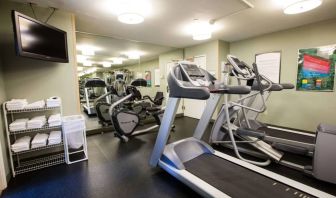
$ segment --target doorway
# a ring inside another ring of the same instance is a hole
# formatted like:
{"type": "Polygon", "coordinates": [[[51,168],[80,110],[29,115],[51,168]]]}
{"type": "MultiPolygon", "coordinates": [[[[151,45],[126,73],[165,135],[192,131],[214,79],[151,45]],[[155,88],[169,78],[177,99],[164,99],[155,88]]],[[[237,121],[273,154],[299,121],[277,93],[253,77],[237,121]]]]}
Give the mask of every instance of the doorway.
{"type": "MultiPolygon", "coordinates": [[[[191,117],[191,118],[200,119],[202,114],[204,110],[206,105],[206,101],[204,100],[185,99],[184,98],[183,106],[184,112],[184,116],[191,117]]],[[[193,62],[197,65],[206,70],[206,56],[204,55],[200,55],[198,56],[194,56],[193,58],[193,62]]]]}

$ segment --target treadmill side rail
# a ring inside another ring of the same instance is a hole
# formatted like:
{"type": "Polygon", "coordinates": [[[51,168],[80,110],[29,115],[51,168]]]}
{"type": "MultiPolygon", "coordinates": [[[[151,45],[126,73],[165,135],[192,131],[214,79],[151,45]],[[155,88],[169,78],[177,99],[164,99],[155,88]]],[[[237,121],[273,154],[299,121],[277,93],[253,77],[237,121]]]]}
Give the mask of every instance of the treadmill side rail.
{"type": "Polygon", "coordinates": [[[236,158],[218,151],[215,151],[214,155],[215,155],[221,158],[229,161],[243,167],[260,174],[279,182],[280,182],[296,189],[316,197],[331,198],[336,198],[336,197],[332,195],[309,186],[291,179],[278,174],[267,170],[258,166],[254,165],[236,158]]]}
{"type": "Polygon", "coordinates": [[[169,97],[165,111],[162,120],[156,141],[151,155],[150,162],[149,162],[151,166],[155,167],[157,166],[162,155],[168,140],[169,135],[172,127],[179,104],[181,99],[179,98],[173,98],[169,97]]]}

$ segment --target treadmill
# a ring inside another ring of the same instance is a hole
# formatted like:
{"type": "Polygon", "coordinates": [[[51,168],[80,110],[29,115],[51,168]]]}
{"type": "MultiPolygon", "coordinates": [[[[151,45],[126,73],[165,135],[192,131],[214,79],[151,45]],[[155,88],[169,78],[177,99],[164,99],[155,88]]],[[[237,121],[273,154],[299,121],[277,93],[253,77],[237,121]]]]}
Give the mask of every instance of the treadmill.
{"type": "MultiPolygon", "coordinates": [[[[104,95],[108,93],[107,88],[105,81],[104,81],[99,78],[93,78],[87,80],[84,86],[85,104],[83,105],[84,111],[85,112],[90,116],[91,115],[96,115],[96,112],[95,107],[93,104],[94,101],[89,99],[89,89],[99,88],[103,88],[104,92],[104,95]]],[[[106,96],[105,98],[107,103],[110,103],[110,99],[109,96],[106,96]]]]}
{"type": "Polygon", "coordinates": [[[210,93],[225,94],[246,94],[250,92],[250,88],[243,86],[226,86],[217,82],[215,78],[208,72],[189,62],[178,62],[172,69],[168,77],[168,83],[170,91],[167,105],[156,141],[150,160],[150,165],[154,167],[159,166],[173,176],[190,187],[204,197],[256,197],[260,198],[273,196],[282,197],[321,197],[328,198],[334,196],[264,169],[215,150],[206,143],[195,137],[191,137],[167,144],[168,139],[180,101],[184,98],[202,100],[206,100],[210,97],[210,93]]]}

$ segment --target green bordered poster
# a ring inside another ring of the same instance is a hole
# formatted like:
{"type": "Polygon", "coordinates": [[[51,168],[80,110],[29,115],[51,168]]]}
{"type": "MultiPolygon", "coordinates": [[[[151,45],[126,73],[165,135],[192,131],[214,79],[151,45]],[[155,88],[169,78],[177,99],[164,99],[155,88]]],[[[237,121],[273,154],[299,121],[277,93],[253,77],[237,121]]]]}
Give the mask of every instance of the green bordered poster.
{"type": "Polygon", "coordinates": [[[300,91],[334,91],[334,81],[336,61],[336,45],[329,45],[327,46],[323,46],[314,48],[300,49],[298,53],[298,65],[297,84],[296,89],[300,91]]]}
{"type": "Polygon", "coordinates": [[[151,71],[145,71],[145,79],[147,83],[147,87],[151,87],[152,85],[151,75],[151,71]]]}

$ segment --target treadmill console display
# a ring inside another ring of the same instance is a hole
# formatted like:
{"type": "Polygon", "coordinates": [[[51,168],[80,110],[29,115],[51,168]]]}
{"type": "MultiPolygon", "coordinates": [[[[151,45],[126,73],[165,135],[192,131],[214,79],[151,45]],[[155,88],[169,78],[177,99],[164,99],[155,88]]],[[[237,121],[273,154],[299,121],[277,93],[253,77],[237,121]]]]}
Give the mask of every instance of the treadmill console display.
{"type": "Polygon", "coordinates": [[[181,67],[184,72],[189,79],[189,80],[193,85],[198,86],[209,86],[210,84],[210,82],[206,79],[205,75],[202,71],[197,65],[193,64],[183,64],[185,63],[181,64],[181,67]]]}

